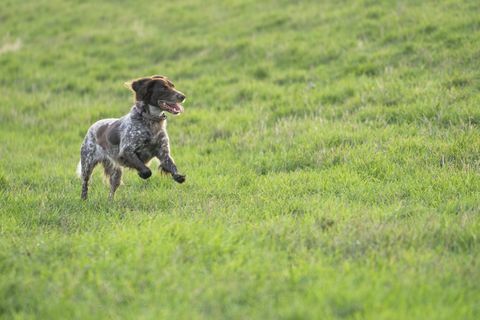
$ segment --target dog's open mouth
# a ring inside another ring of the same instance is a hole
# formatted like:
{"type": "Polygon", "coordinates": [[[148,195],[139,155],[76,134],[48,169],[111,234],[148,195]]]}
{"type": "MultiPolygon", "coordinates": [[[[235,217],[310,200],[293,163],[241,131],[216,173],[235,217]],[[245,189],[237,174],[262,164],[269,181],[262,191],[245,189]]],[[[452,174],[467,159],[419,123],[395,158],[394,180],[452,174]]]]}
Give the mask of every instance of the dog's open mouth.
{"type": "Polygon", "coordinates": [[[163,101],[164,100],[159,100],[158,103],[159,107],[164,111],[170,112],[171,113],[175,115],[182,113],[184,111],[183,107],[180,103],[163,101]]]}

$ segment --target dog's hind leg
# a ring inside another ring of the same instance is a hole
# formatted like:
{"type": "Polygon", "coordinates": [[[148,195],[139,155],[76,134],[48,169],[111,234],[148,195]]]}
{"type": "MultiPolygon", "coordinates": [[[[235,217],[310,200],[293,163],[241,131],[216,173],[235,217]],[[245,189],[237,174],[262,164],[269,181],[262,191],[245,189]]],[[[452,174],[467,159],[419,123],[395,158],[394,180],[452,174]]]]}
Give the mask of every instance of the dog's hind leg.
{"type": "Polygon", "coordinates": [[[95,156],[95,152],[96,150],[94,145],[86,140],[82,146],[81,151],[80,170],[80,174],[82,181],[82,186],[81,199],[86,201],[88,193],[88,183],[94,168],[98,164],[99,160],[95,156]]]}
{"type": "Polygon", "coordinates": [[[104,160],[102,163],[104,167],[104,169],[105,175],[109,177],[110,189],[109,199],[113,201],[115,192],[120,185],[121,184],[122,170],[120,167],[115,166],[112,162],[108,160],[104,160]]]}
{"type": "Polygon", "coordinates": [[[88,183],[94,168],[97,164],[99,162],[92,159],[82,159],[81,162],[81,169],[82,189],[81,197],[82,201],[87,199],[88,191],[88,183]]]}
{"type": "Polygon", "coordinates": [[[115,168],[114,171],[110,177],[110,192],[109,197],[112,201],[114,198],[114,196],[115,192],[120,185],[121,184],[122,170],[121,168],[115,168]]]}

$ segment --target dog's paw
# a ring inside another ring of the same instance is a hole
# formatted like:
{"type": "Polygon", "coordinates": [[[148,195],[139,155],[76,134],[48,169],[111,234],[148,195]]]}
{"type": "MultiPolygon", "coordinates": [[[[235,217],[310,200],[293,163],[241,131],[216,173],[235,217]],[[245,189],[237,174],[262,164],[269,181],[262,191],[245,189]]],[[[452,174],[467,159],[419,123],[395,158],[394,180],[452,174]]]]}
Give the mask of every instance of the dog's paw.
{"type": "Polygon", "coordinates": [[[186,176],[181,174],[177,174],[179,173],[172,175],[174,180],[179,183],[181,183],[185,182],[186,178],[186,176]]]}
{"type": "Polygon", "coordinates": [[[146,170],[139,171],[138,174],[142,179],[148,179],[152,174],[151,170],[147,168],[146,170]]]}

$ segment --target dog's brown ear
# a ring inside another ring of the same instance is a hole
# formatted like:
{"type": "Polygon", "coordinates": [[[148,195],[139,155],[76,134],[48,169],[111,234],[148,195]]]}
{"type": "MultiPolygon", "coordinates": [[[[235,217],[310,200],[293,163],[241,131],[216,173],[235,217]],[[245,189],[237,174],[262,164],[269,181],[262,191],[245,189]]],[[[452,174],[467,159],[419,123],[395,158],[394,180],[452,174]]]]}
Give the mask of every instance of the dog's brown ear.
{"type": "Polygon", "coordinates": [[[130,83],[126,83],[127,87],[128,86],[134,91],[135,95],[137,101],[143,101],[148,91],[149,82],[153,81],[152,80],[151,78],[141,78],[136,80],[135,80],[130,83]]]}
{"type": "Polygon", "coordinates": [[[147,82],[151,80],[151,78],[141,78],[136,80],[135,80],[131,82],[131,87],[134,92],[138,92],[147,82]]]}

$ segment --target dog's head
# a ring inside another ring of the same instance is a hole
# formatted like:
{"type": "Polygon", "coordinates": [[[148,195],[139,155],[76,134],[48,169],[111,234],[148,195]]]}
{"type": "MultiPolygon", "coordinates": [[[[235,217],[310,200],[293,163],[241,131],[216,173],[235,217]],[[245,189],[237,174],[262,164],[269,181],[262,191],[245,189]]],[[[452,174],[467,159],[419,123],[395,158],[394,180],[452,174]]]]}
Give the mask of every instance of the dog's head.
{"type": "Polygon", "coordinates": [[[179,114],[184,110],[181,104],[186,98],[184,94],[176,89],[174,85],[170,80],[163,76],[157,75],[149,77],[141,78],[133,81],[130,83],[126,83],[132,90],[134,92],[136,101],[142,101],[149,105],[174,114],[179,114]]]}

